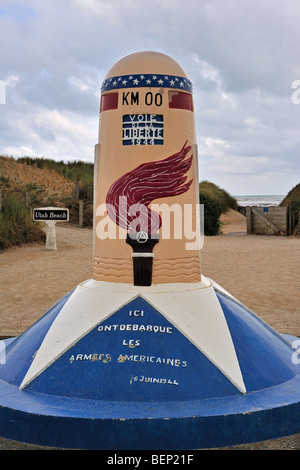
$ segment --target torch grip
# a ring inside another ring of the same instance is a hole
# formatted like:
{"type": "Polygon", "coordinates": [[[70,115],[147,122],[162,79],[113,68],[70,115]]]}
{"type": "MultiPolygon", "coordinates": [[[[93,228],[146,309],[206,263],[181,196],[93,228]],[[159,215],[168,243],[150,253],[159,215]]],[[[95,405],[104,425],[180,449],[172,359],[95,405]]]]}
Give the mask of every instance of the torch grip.
{"type": "Polygon", "coordinates": [[[133,262],[134,286],[151,286],[152,280],[153,258],[154,258],[153,251],[154,246],[159,242],[158,234],[152,234],[149,236],[146,232],[134,234],[127,234],[126,242],[132,247],[133,252],[132,254],[133,262]]]}

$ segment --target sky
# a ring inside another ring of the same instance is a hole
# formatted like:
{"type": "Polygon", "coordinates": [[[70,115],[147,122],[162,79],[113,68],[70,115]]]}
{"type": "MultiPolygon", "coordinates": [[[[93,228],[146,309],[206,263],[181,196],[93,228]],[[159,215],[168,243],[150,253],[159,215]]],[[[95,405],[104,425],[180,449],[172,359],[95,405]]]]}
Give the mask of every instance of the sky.
{"type": "Polygon", "coordinates": [[[152,50],[169,55],[183,67],[193,85],[193,90],[199,162],[199,179],[212,181],[233,195],[286,195],[300,180],[300,2],[293,0],[50,0],[0,0],[0,154],[17,157],[24,156],[43,157],[66,161],[81,160],[93,162],[95,145],[98,139],[100,88],[107,71],[122,57],[135,51],[152,50]]]}

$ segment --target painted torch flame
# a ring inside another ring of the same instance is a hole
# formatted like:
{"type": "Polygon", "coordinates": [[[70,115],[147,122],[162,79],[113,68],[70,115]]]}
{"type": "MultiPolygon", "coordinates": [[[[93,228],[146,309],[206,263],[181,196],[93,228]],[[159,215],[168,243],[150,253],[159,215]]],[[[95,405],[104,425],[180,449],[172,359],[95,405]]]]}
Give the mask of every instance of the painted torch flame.
{"type": "Polygon", "coordinates": [[[186,182],[188,176],[184,176],[191,166],[193,155],[185,160],[186,156],[191,149],[191,146],[186,146],[187,140],[181,150],[173,155],[163,160],[145,163],[140,165],[131,171],[118,178],[111,186],[108,191],[106,198],[106,206],[109,217],[118,225],[126,229],[129,233],[143,231],[150,233],[154,233],[158,231],[162,224],[161,216],[156,212],[148,207],[151,202],[156,199],[161,198],[179,195],[187,191],[190,187],[193,180],[186,182]]]}

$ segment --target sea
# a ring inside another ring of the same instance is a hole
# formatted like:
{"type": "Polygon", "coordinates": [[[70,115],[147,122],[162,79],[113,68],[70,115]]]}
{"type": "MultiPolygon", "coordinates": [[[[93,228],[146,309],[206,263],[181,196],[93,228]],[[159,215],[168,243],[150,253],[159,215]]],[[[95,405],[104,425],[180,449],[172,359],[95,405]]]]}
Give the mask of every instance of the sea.
{"type": "Polygon", "coordinates": [[[236,196],[232,196],[237,200],[238,206],[242,207],[251,206],[258,206],[263,207],[278,206],[285,196],[281,195],[245,195],[241,196],[237,195],[236,196]]]}

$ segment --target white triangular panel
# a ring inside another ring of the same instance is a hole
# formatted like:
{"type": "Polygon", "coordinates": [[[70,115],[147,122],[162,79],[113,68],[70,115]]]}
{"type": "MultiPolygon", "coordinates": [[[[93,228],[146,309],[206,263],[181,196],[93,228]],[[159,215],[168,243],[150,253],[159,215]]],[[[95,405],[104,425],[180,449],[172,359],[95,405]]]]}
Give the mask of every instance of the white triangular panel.
{"type": "Polygon", "coordinates": [[[35,357],[20,386],[20,390],[24,388],[36,377],[67,350],[89,332],[94,327],[131,300],[134,297],[132,293],[125,292],[103,291],[89,288],[84,284],[78,286],[66,303],[52,324],[45,337],[35,357]]]}
{"type": "Polygon", "coordinates": [[[236,353],[229,329],[221,306],[212,287],[208,284],[207,288],[182,292],[162,293],[147,293],[142,296],[155,307],[159,311],[200,350],[242,393],[246,393],[246,390],[236,353]]]}
{"type": "Polygon", "coordinates": [[[242,393],[246,391],[233,343],[223,312],[210,281],[202,277],[202,282],[190,284],[171,284],[155,285],[148,287],[137,287],[126,284],[117,284],[91,280],[79,285],[63,307],[51,326],[20,386],[22,390],[42,372],[97,325],[103,321],[139,295],[143,297],[197,347],[242,393]]]}

